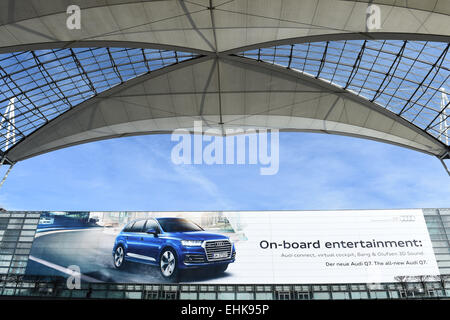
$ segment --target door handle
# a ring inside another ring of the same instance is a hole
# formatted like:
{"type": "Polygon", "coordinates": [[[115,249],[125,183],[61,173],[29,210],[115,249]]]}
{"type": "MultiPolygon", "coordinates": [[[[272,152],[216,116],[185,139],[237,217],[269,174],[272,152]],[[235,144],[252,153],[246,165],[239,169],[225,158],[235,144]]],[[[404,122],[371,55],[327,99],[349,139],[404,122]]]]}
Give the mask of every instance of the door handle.
{"type": "Polygon", "coordinates": [[[139,239],[142,241],[145,239],[142,237],[139,239]]]}

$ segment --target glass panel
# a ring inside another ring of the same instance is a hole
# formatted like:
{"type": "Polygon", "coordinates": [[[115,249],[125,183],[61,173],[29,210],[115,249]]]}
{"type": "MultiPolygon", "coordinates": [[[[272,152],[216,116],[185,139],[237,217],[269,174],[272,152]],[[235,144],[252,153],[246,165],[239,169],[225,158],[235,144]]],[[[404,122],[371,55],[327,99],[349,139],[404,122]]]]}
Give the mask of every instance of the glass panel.
{"type": "Polygon", "coordinates": [[[223,292],[221,292],[217,294],[217,299],[220,300],[235,300],[235,293],[223,292]]]}
{"type": "Polygon", "coordinates": [[[124,297],[124,293],[119,291],[108,291],[107,293],[107,297],[111,299],[123,299],[124,297]]]}
{"type": "Polygon", "coordinates": [[[372,295],[374,294],[377,299],[387,299],[388,297],[388,295],[386,291],[372,291],[371,294],[372,295]]]}
{"type": "MultiPolygon", "coordinates": [[[[181,292],[180,295],[180,300],[197,300],[197,293],[193,292],[181,292]]],[[[199,293],[202,294],[204,293],[199,293]]],[[[215,298],[210,298],[213,299],[215,298]]]]}
{"type": "Polygon", "coordinates": [[[349,293],[347,292],[332,292],[332,299],[339,300],[349,299],[349,293]]]}
{"type": "Polygon", "coordinates": [[[240,293],[236,293],[236,300],[254,300],[254,295],[253,293],[245,292],[246,293],[242,292],[238,292],[240,293]]]}
{"type": "Polygon", "coordinates": [[[400,297],[399,292],[397,291],[389,291],[389,293],[390,297],[395,299],[400,297]]]}
{"type": "Polygon", "coordinates": [[[200,292],[198,295],[198,299],[201,300],[215,300],[216,298],[216,293],[208,292],[200,292]]]}
{"type": "Polygon", "coordinates": [[[313,295],[313,299],[320,300],[329,300],[330,298],[330,293],[328,292],[314,292],[313,295]]]}
{"type": "Polygon", "coordinates": [[[273,300],[273,293],[271,292],[259,292],[255,294],[255,299],[258,300],[273,300]]]}
{"type": "Polygon", "coordinates": [[[132,299],[141,299],[142,297],[142,293],[140,292],[125,292],[125,298],[132,299]]]}
{"type": "MultiPolygon", "coordinates": [[[[196,54],[155,49],[115,48],[60,48],[33,51],[6,53],[0,54],[0,66],[6,75],[0,89],[0,109],[6,108],[11,98],[19,96],[15,103],[14,132],[18,141],[49,121],[82,102],[114,86],[143,74],[196,57],[196,54]]],[[[6,125],[0,128],[0,150],[5,150],[7,138],[10,146],[13,142],[12,137],[6,136],[6,125]]],[[[26,213],[14,213],[12,217],[24,217],[26,213]]],[[[28,223],[38,223],[31,219],[28,223]]]]}
{"type": "MultiPolygon", "coordinates": [[[[258,59],[266,63],[277,65],[324,80],[340,88],[344,88],[379,105],[411,122],[448,146],[448,133],[438,129],[442,122],[441,111],[441,88],[449,88],[450,70],[446,67],[450,62],[448,58],[448,43],[440,42],[391,40],[343,40],[323,42],[302,43],[249,50],[238,55],[251,59],[258,59]]],[[[436,214],[436,210],[426,210],[426,214],[436,214]]]]}

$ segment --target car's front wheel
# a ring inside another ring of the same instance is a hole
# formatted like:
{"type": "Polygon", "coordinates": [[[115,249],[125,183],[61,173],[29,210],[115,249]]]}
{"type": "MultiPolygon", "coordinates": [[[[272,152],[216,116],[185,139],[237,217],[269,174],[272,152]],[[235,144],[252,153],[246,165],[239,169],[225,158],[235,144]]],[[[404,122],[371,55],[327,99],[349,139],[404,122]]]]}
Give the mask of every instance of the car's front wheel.
{"type": "Polygon", "coordinates": [[[172,249],[168,248],[163,250],[160,257],[160,272],[163,278],[167,280],[173,281],[177,281],[178,274],[177,257],[175,251],[172,249]]]}
{"type": "Polygon", "coordinates": [[[113,255],[114,261],[114,266],[119,269],[124,267],[125,262],[125,258],[124,260],[125,254],[124,248],[120,245],[118,245],[114,252],[114,257],[113,255]]]}

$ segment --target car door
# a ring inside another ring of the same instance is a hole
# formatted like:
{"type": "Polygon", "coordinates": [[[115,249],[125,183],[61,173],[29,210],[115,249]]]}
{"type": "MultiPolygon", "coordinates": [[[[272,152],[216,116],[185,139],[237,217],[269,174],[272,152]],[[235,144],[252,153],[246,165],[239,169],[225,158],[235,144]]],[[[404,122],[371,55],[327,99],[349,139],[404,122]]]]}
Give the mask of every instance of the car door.
{"type": "Polygon", "coordinates": [[[138,259],[140,258],[140,253],[142,249],[142,246],[144,234],[144,225],[145,227],[146,220],[137,220],[131,228],[129,232],[127,234],[127,239],[126,239],[128,247],[127,252],[127,256],[131,258],[138,259]]]}
{"type": "MultiPolygon", "coordinates": [[[[158,258],[159,253],[159,249],[161,245],[164,240],[157,235],[149,234],[145,234],[141,249],[142,249],[141,254],[147,258],[151,262],[156,262],[158,258]]],[[[152,219],[148,219],[144,230],[153,229],[160,231],[158,224],[152,219]]]]}

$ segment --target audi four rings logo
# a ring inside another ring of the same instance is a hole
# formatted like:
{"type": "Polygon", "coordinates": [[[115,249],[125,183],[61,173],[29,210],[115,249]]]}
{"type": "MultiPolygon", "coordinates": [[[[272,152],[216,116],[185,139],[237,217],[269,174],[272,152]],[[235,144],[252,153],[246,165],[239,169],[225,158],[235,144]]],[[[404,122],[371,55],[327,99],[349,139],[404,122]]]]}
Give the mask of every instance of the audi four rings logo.
{"type": "Polygon", "coordinates": [[[222,246],[227,244],[227,242],[211,242],[213,243],[209,243],[208,246],[222,246]]]}

